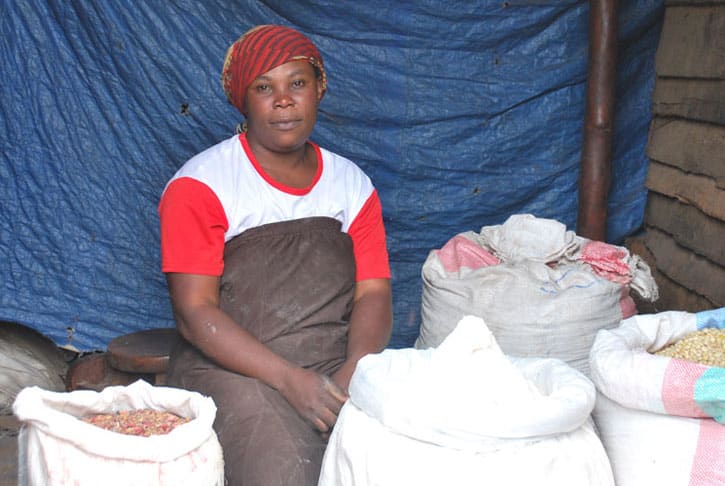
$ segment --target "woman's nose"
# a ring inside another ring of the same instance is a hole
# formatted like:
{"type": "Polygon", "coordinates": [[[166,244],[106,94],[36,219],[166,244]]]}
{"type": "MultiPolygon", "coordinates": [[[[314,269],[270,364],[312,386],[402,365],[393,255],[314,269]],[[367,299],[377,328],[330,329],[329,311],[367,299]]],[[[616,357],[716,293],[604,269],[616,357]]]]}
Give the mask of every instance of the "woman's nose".
{"type": "Polygon", "coordinates": [[[283,108],[292,105],[293,101],[288,90],[287,89],[283,89],[277,91],[275,95],[274,106],[283,108]]]}

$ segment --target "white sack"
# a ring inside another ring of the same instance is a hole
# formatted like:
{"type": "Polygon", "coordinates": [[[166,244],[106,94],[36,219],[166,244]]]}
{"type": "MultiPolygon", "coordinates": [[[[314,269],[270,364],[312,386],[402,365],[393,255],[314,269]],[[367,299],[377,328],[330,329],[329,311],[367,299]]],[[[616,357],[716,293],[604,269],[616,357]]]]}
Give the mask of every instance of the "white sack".
{"type": "Polygon", "coordinates": [[[705,327],[725,328],[725,308],[694,313],[672,311],[636,316],[623,320],[618,328],[598,331],[590,352],[591,377],[599,391],[619,404],[630,408],[671,415],[694,417],[712,417],[721,423],[725,423],[725,369],[652,354],[694,332],[705,327]]]}
{"type": "Polygon", "coordinates": [[[537,437],[575,430],[587,420],[594,405],[595,391],[593,384],[582,374],[558,360],[510,358],[504,355],[483,319],[466,315],[439,347],[422,350],[410,349],[388,350],[366,356],[359,361],[349,387],[350,400],[369,415],[389,427],[411,437],[445,446],[479,451],[498,447],[500,439],[537,437]]]}
{"type": "Polygon", "coordinates": [[[725,486],[725,426],[711,419],[692,418],[662,414],[624,407],[599,393],[593,415],[601,441],[607,452],[617,486],[641,486],[646,485],[671,486],[725,486]]]}
{"type": "Polygon", "coordinates": [[[639,486],[643,484],[705,486],[720,486],[725,484],[725,416],[725,368],[718,368],[652,354],[703,327],[725,327],[725,308],[697,313],[669,311],[656,314],[635,316],[625,320],[617,328],[599,331],[591,350],[591,377],[599,391],[593,416],[608,455],[618,486],[639,486]]]}
{"type": "Polygon", "coordinates": [[[466,315],[477,315],[483,317],[505,353],[512,356],[561,359],[579,371],[588,374],[588,356],[593,339],[598,329],[615,327],[623,317],[621,286],[601,278],[579,265],[569,264],[554,268],[538,262],[528,261],[511,264],[507,263],[471,270],[463,269],[456,275],[445,272],[433,251],[423,266],[423,285],[420,333],[414,347],[421,349],[437,346],[452,330],[456,322],[466,315]]]}
{"type": "Polygon", "coordinates": [[[420,441],[394,431],[371,418],[349,401],[343,407],[328,444],[318,486],[399,486],[403,485],[428,486],[614,486],[612,472],[604,450],[589,420],[575,431],[526,442],[500,440],[497,451],[481,452],[463,451],[420,441]]]}
{"type": "Polygon", "coordinates": [[[6,322],[0,322],[0,415],[12,414],[12,405],[17,395],[23,388],[31,386],[38,386],[44,389],[55,391],[65,391],[65,377],[68,367],[61,352],[51,340],[33,329],[18,324],[6,322]]]}
{"type": "Polygon", "coordinates": [[[612,485],[612,472],[602,445],[592,428],[590,417],[595,397],[594,386],[585,376],[560,360],[505,357],[482,319],[466,315],[438,348],[421,350],[411,349],[388,350],[361,358],[350,383],[350,400],[345,404],[334,429],[324,458],[320,485],[416,485],[465,484],[612,485]]]}
{"type": "Polygon", "coordinates": [[[13,405],[14,414],[22,423],[18,441],[19,471],[19,485],[27,485],[122,486],[181,486],[224,485],[222,450],[212,426],[216,413],[216,407],[211,398],[181,389],[153,386],[140,380],[130,385],[106,387],[102,392],[82,390],[65,393],[52,392],[35,387],[26,388],[19,393],[13,405]],[[168,434],[145,437],[120,434],[82,421],[82,417],[95,414],[107,414],[136,409],[151,409],[170,412],[192,420],[178,426],[168,434]]]}

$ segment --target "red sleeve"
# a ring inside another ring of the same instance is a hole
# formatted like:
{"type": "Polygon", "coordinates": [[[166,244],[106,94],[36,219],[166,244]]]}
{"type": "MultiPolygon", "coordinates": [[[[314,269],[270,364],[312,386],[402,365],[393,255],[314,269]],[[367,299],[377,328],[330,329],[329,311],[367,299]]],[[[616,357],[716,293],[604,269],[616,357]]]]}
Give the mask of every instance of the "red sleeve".
{"type": "Polygon", "coordinates": [[[386,244],[386,236],[383,221],[381,204],[377,192],[373,191],[350,226],[348,233],[351,237],[353,242],[353,249],[356,262],[356,281],[374,278],[391,278],[388,254],[386,244]]]}
{"type": "Polygon", "coordinates": [[[208,186],[192,178],[182,177],[171,182],[163,194],[158,207],[160,222],[162,271],[220,276],[223,271],[224,236],[228,226],[227,218],[220,201],[208,186]]]}

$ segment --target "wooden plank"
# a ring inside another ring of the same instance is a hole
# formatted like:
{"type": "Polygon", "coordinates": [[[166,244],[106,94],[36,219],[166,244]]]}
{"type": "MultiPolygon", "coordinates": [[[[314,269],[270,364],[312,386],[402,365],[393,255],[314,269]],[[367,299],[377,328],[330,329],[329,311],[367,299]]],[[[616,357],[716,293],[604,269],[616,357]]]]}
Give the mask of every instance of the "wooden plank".
{"type": "Polygon", "coordinates": [[[662,32],[655,59],[657,76],[714,79],[725,79],[725,73],[725,8],[720,5],[710,5],[708,6],[673,6],[666,8],[662,32]]]}
{"type": "Polygon", "coordinates": [[[707,5],[720,4],[725,5],[725,0],[665,0],[665,6],[682,6],[707,5]]]}
{"type": "Polygon", "coordinates": [[[646,154],[649,158],[680,169],[685,172],[714,178],[718,187],[725,187],[725,126],[718,126],[679,120],[669,120],[655,119],[651,125],[649,138],[646,150],[646,154]]]}
{"type": "Polygon", "coordinates": [[[671,78],[657,78],[654,86],[652,108],[654,116],[687,118],[693,120],[717,124],[725,126],[725,80],[714,80],[671,78]]]}
{"type": "Polygon", "coordinates": [[[657,269],[672,280],[704,297],[718,307],[725,307],[725,268],[687,251],[678,245],[672,237],[654,227],[646,226],[645,243],[655,257],[657,269]]]}
{"type": "Polygon", "coordinates": [[[666,7],[681,6],[696,6],[725,5],[725,0],[665,0],[664,3],[666,7]]]}
{"type": "MultiPolygon", "coordinates": [[[[686,173],[676,168],[661,164],[655,161],[650,161],[646,182],[646,187],[650,190],[650,194],[656,193],[680,200],[695,207],[706,215],[725,222],[725,188],[719,188],[714,179],[686,173]]],[[[720,179],[720,184],[725,184],[725,179],[720,179]]]]}
{"type": "Polygon", "coordinates": [[[725,267],[725,222],[709,217],[694,207],[655,193],[649,193],[645,216],[645,224],[656,227],[671,235],[679,245],[696,253],[720,265],[725,267]]]}
{"type": "Polygon", "coordinates": [[[657,270],[655,258],[645,243],[642,235],[626,239],[625,245],[631,253],[638,255],[650,266],[653,277],[658,285],[659,297],[655,302],[648,302],[640,298],[636,293],[632,293],[632,297],[640,314],[650,314],[673,310],[696,312],[717,308],[714,304],[696,293],[679,284],[657,270]]]}

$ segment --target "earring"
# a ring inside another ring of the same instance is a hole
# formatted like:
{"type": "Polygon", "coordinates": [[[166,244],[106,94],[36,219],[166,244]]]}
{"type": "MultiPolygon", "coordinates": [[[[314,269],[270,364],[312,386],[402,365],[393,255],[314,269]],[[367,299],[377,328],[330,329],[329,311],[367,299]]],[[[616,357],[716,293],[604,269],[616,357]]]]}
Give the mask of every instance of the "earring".
{"type": "Polygon", "coordinates": [[[247,123],[245,120],[244,122],[238,123],[235,127],[235,133],[236,135],[247,132],[247,123]]]}

